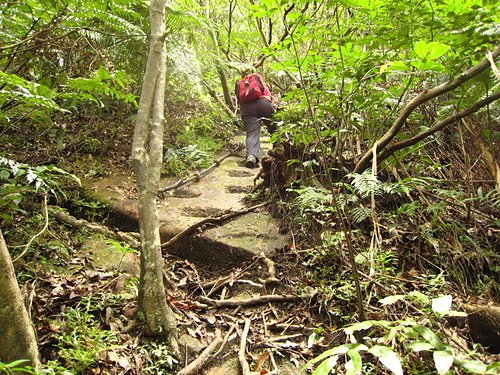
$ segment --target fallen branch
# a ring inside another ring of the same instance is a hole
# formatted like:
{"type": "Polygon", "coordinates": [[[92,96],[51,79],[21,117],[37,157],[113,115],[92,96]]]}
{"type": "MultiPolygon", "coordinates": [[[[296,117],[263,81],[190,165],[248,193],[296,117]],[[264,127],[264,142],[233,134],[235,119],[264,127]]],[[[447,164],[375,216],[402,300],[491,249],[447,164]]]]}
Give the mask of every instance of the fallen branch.
{"type": "Polygon", "coordinates": [[[222,342],[223,344],[223,340],[221,336],[220,331],[218,331],[215,338],[210,345],[206,347],[204,351],[193,361],[177,373],[177,375],[190,375],[195,374],[193,375],[199,374],[201,370],[207,363],[209,361],[215,357],[211,355],[222,342]]]}
{"type": "Polygon", "coordinates": [[[243,144],[238,144],[234,149],[225,155],[214,161],[214,163],[210,166],[204,170],[195,173],[195,175],[185,180],[183,179],[178,180],[175,184],[159,189],[160,194],[173,190],[191,183],[200,181],[204,177],[209,174],[212,170],[219,166],[225,159],[237,153],[243,148],[243,144]]]}
{"type": "Polygon", "coordinates": [[[201,301],[209,305],[219,308],[246,307],[266,304],[267,303],[273,303],[292,302],[297,301],[302,299],[298,296],[288,295],[264,295],[256,297],[247,299],[237,300],[230,299],[224,300],[215,300],[210,298],[204,297],[200,297],[201,301]]]}
{"type": "Polygon", "coordinates": [[[230,328],[226,334],[217,352],[213,354],[214,359],[215,358],[219,358],[218,357],[222,351],[227,342],[230,341],[231,334],[236,330],[236,327],[238,323],[236,321],[230,328]]]}
{"type": "Polygon", "coordinates": [[[246,359],[246,344],[248,333],[250,328],[251,320],[250,318],[246,318],[245,321],[244,328],[241,337],[240,343],[240,347],[238,353],[238,358],[242,371],[242,375],[251,375],[250,368],[248,361],[246,359]]]}
{"type": "Polygon", "coordinates": [[[49,206],[50,210],[54,213],[54,217],[59,221],[69,225],[77,229],[85,229],[100,233],[108,237],[121,241],[128,243],[132,247],[136,249],[140,249],[140,243],[134,234],[127,233],[119,231],[114,231],[106,227],[102,226],[98,224],[89,222],[83,219],[78,219],[72,216],[63,210],[59,207],[53,206],[49,206]]]}
{"type": "Polygon", "coordinates": [[[165,249],[171,246],[178,241],[194,232],[196,230],[206,225],[215,225],[245,214],[269,203],[264,202],[238,211],[229,212],[218,217],[210,217],[202,220],[192,225],[176,235],[166,242],[161,245],[161,249],[165,249]]]}

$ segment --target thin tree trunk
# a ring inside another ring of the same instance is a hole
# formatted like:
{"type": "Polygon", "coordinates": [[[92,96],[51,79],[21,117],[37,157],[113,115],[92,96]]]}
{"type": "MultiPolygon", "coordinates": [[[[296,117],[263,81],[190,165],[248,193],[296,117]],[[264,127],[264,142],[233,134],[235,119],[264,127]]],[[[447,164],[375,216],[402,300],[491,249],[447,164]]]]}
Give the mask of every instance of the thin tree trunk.
{"type": "Polygon", "coordinates": [[[0,229],[0,271],[0,312],[0,358],[2,362],[8,363],[25,358],[28,362],[24,365],[30,365],[35,368],[39,368],[40,362],[35,333],[30,320],[28,313],[24,304],[22,294],[17,281],[11,258],[2,234],[0,229]]]}
{"type": "Polygon", "coordinates": [[[166,300],[165,288],[163,282],[163,270],[164,264],[162,256],[159,228],[159,216],[156,204],[157,194],[160,184],[160,176],[163,148],[164,108],[165,75],[166,65],[166,54],[164,46],[165,35],[165,10],[166,0],[152,0],[150,7],[151,25],[151,35],[150,48],[147,65],[142,88],[132,150],[132,158],[137,181],[138,193],[138,205],[141,240],[141,270],[139,290],[139,317],[143,324],[144,333],[148,335],[168,337],[172,349],[177,355],[178,349],[176,327],[176,319],[166,300]]]}
{"type": "Polygon", "coordinates": [[[205,0],[205,14],[209,28],[211,37],[215,47],[216,61],[216,70],[218,74],[223,92],[225,105],[232,111],[230,112],[235,112],[235,107],[233,102],[225,71],[221,63],[221,52],[222,48],[211,21],[210,14],[210,7],[209,0],[205,0]]]}

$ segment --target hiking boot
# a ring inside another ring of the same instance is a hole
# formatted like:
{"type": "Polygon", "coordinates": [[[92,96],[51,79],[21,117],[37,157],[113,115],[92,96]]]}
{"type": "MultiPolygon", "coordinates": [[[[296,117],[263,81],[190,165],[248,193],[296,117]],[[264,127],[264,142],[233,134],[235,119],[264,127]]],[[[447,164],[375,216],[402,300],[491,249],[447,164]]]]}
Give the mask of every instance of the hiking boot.
{"type": "Polygon", "coordinates": [[[255,168],[257,165],[257,158],[253,155],[249,155],[246,160],[246,162],[245,164],[247,168],[255,168]]]}

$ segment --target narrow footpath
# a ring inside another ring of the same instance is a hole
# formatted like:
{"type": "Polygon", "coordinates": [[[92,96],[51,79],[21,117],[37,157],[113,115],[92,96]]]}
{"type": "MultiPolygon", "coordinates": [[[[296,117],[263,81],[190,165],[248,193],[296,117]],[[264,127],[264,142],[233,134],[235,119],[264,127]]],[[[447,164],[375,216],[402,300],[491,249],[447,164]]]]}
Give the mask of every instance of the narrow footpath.
{"type": "MultiPolygon", "coordinates": [[[[181,260],[169,261],[171,268],[166,270],[175,291],[171,303],[180,319],[181,346],[187,351],[186,357],[191,366],[197,366],[193,372],[182,372],[178,374],[240,375],[245,366],[256,372],[265,371],[292,375],[299,373],[297,368],[303,363],[309,351],[307,341],[313,329],[303,327],[312,323],[308,314],[301,314],[300,308],[307,308],[293,286],[301,274],[285,275],[290,269],[273,261],[277,253],[283,254],[289,247],[290,239],[279,231],[279,223],[262,206],[217,224],[198,228],[168,247],[168,254],[176,256],[181,260]],[[207,359],[205,363],[196,363],[202,358],[207,359]]],[[[259,168],[249,169],[244,166],[246,151],[242,150],[225,159],[207,175],[195,182],[169,191],[159,199],[158,207],[160,216],[162,244],[205,220],[243,211],[249,207],[244,200],[254,186],[259,168]]],[[[115,176],[89,182],[86,187],[98,197],[107,201],[115,215],[133,231],[138,219],[135,183],[131,176],[115,176]]],[[[171,186],[176,180],[164,179],[161,186],[171,186]]],[[[269,143],[263,142],[264,152],[270,148],[269,143]]],[[[239,136],[233,142],[240,143],[245,139],[239,136]]]]}

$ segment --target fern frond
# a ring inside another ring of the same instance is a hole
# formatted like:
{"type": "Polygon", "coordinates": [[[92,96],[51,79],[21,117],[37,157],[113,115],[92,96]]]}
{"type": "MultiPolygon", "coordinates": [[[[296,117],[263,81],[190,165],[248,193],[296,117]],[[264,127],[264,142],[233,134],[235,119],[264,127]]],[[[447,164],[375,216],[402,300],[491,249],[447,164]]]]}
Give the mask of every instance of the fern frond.
{"type": "Polygon", "coordinates": [[[353,179],[351,183],[354,187],[356,192],[362,197],[366,197],[373,193],[378,193],[381,187],[381,183],[378,179],[377,176],[372,174],[371,170],[368,169],[361,174],[354,173],[347,176],[353,179]]]}
{"type": "Polygon", "coordinates": [[[373,215],[373,211],[371,208],[367,208],[362,206],[358,207],[356,207],[352,209],[351,213],[353,220],[355,224],[358,224],[367,219],[371,218],[373,215]]]}

